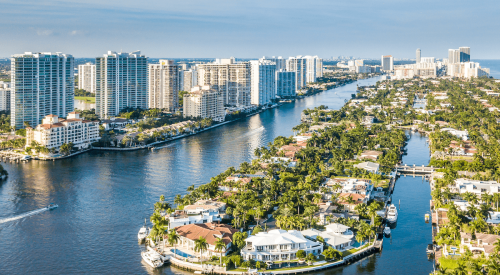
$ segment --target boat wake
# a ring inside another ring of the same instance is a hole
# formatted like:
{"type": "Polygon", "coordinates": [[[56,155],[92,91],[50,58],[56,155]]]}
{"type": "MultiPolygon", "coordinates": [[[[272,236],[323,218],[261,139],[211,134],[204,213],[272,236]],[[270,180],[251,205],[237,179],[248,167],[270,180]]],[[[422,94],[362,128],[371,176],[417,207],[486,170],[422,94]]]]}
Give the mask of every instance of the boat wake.
{"type": "Polygon", "coordinates": [[[2,219],[0,220],[0,224],[9,222],[21,219],[34,215],[50,210],[49,208],[45,207],[43,208],[31,211],[28,212],[20,215],[9,218],[2,219]]]}

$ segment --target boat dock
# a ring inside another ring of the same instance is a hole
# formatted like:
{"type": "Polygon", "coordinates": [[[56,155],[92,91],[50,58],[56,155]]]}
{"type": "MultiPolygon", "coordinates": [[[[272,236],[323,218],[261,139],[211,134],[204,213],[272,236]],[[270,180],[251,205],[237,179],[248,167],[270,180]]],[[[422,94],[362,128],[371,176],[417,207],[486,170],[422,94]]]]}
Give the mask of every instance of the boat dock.
{"type": "Polygon", "coordinates": [[[29,155],[24,155],[16,152],[8,151],[0,151],[0,161],[5,162],[9,161],[12,162],[20,162],[18,161],[26,162],[31,159],[29,155]]]}

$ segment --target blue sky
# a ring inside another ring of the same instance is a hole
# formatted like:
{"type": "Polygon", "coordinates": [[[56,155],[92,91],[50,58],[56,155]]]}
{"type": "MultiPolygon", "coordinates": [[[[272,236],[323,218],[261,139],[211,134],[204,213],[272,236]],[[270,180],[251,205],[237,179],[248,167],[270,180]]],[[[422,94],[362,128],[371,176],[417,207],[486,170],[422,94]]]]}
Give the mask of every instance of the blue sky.
{"type": "Polygon", "coordinates": [[[72,54],[76,57],[99,57],[108,50],[121,51],[140,50],[149,57],[181,57],[208,58],[227,57],[252,58],[268,55],[280,55],[286,57],[294,55],[318,55],[324,58],[342,55],[378,58],[382,55],[392,54],[396,58],[414,58],[416,48],[422,48],[422,56],[446,57],[448,49],[463,46],[470,46],[473,59],[500,59],[500,19],[500,3],[496,0],[475,1],[449,0],[432,1],[388,0],[367,1],[363,0],[338,1],[334,0],[309,0],[305,1],[283,0],[184,0],[142,1],[116,0],[62,1],[0,0],[0,57],[7,57],[13,54],[28,51],[57,51],[72,54]]]}

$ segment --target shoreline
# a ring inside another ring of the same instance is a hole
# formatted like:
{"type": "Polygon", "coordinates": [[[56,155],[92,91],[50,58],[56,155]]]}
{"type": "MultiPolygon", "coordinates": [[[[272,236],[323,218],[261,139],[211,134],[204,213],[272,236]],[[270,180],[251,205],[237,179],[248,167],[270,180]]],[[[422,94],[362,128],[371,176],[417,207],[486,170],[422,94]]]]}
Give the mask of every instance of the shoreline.
{"type": "MultiPolygon", "coordinates": [[[[253,116],[268,110],[278,108],[286,103],[279,103],[274,107],[269,107],[265,109],[260,109],[256,111],[250,113],[243,117],[228,121],[221,122],[193,133],[185,134],[178,136],[173,137],[166,140],[161,141],[157,141],[147,145],[134,147],[125,148],[113,147],[91,147],[91,148],[76,152],[66,156],[56,157],[42,158],[36,157],[32,157],[31,160],[48,161],[52,161],[70,158],[71,157],[94,150],[101,151],[136,151],[146,149],[153,149],[155,144],[156,145],[167,143],[176,140],[189,137],[227,124],[245,119],[253,116]]],[[[309,94],[299,96],[294,99],[293,102],[297,100],[303,99],[326,91],[333,90],[340,87],[357,82],[359,80],[369,79],[377,76],[354,80],[353,81],[336,86],[330,89],[325,90],[313,88],[313,92],[309,94]]]]}

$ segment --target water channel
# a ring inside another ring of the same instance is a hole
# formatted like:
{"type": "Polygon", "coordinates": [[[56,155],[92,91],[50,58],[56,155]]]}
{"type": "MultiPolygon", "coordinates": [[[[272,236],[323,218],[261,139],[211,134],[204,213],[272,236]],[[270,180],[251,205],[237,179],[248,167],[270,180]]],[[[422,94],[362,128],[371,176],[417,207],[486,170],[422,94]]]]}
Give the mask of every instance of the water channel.
{"type": "MultiPolygon", "coordinates": [[[[232,166],[252,159],[255,148],[265,145],[279,135],[292,135],[292,127],[300,123],[300,114],[303,109],[324,105],[337,109],[354,93],[357,85],[372,85],[379,79],[366,79],[266,111],[254,116],[187,138],[170,143],[164,148],[156,151],[114,152],[90,152],[69,159],[52,162],[33,161],[21,164],[3,163],[4,168],[10,173],[8,179],[0,183],[0,221],[42,208],[52,202],[59,204],[60,208],[0,224],[0,274],[67,274],[74,273],[97,274],[108,273],[137,274],[152,273],[161,274],[184,273],[172,267],[167,267],[154,271],[141,261],[140,252],[141,248],[137,243],[137,233],[144,220],[151,214],[153,203],[163,194],[171,202],[177,193],[183,194],[189,185],[198,185],[208,182],[211,177],[232,166]]],[[[422,178],[400,178],[397,183],[393,201],[402,200],[399,222],[391,240],[387,239],[382,252],[353,265],[326,271],[320,273],[345,274],[363,273],[368,274],[426,274],[432,269],[432,264],[426,260],[425,245],[430,242],[430,226],[423,222],[424,214],[428,209],[430,195],[428,183],[422,183],[422,178]]],[[[404,159],[408,164],[427,164],[428,152],[424,138],[413,136],[409,144],[409,154],[404,159]]]]}

